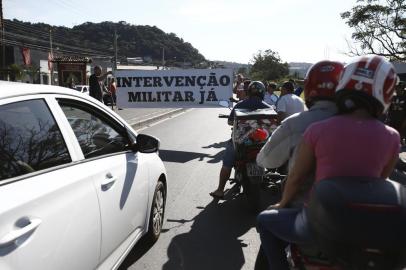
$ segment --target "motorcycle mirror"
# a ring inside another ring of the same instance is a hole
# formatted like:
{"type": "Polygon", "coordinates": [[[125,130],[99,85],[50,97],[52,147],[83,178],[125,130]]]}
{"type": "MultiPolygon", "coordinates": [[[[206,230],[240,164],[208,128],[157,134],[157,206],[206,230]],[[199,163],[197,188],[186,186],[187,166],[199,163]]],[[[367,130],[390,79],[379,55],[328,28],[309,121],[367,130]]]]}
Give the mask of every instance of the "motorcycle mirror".
{"type": "Polygon", "coordinates": [[[219,100],[219,105],[223,107],[227,107],[228,109],[229,105],[229,102],[225,100],[221,100],[220,102],[219,100]]]}

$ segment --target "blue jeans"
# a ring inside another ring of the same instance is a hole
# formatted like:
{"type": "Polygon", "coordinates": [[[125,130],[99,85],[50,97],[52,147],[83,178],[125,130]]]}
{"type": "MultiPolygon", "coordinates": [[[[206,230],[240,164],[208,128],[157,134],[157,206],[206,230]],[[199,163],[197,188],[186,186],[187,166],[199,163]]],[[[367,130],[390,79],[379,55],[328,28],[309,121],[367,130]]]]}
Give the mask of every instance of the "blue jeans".
{"type": "Polygon", "coordinates": [[[285,249],[289,243],[305,244],[312,243],[312,238],[306,216],[305,209],[296,208],[294,209],[280,209],[266,210],[260,213],[257,218],[258,223],[257,228],[260,235],[262,248],[267,258],[269,266],[269,269],[276,270],[289,270],[288,262],[287,262],[285,249]]]}
{"type": "Polygon", "coordinates": [[[232,169],[235,163],[235,155],[236,157],[234,146],[232,141],[231,139],[227,141],[226,149],[223,158],[223,166],[232,169]]]}

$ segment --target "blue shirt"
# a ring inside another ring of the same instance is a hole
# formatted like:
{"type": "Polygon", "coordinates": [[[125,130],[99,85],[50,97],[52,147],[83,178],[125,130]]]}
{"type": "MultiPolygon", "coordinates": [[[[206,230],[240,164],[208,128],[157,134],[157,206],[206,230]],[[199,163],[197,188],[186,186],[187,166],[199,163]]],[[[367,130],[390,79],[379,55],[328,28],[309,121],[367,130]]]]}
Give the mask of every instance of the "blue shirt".
{"type": "Polygon", "coordinates": [[[234,119],[235,111],[236,108],[243,109],[254,110],[259,109],[272,108],[272,106],[266,103],[261,99],[259,97],[253,96],[255,97],[250,97],[237,103],[233,108],[228,119],[228,122],[231,126],[232,124],[234,119]]]}
{"type": "Polygon", "coordinates": [[[298,87],[294,90],[294,94],[298,96],[300,96],[303,91],[303,88],[299,86],[300,87],[298,87]]]}

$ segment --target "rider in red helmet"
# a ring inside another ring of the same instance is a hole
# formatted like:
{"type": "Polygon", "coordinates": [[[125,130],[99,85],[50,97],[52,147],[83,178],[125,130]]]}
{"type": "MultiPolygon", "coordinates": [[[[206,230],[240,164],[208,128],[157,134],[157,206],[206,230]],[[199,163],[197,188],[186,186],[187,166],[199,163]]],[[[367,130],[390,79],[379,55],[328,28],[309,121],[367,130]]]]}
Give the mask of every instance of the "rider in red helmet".
{"type": "MultiPolygon", "coordinates": [[[[273,132],[271,137],[257,156],[257,163],[264,168],[276,168],[280,167],[292,159],[294,151],[306,128],[314,122],[323,120],[336,114],[337,110],[334,100],[335,90],[344,67],[342,63],[330,61],[320,61],[312,66],[307,73],[304,84],[304,93],[306,105],[310,110],[292,116],[284,120],[278,128],[273,132]]],[[[290,168],[294,165],[291,161],[288,168],[290,168]]]]}
{"type": "Polygon", "coordinates": [[[288,242],[301,244],[314,242],[307,218],[306,207],[298,208],[287,208],[301,187],[303,179],[305,179],[315,171],[315,183],[331,178],[340,177],[370,177],[382,180],[387,178],[393,169],[398,157],[399,147],[399,135],[397,131],[383,124],[378,118],[389,106],[394,90],[396,74],[392,64],[380,56],[365,56],[358,59],[346,66],[336,88],[336,102],[338,109],[338,115],[323,121],[316,122],[308,127],[298,148],[294,166],[290,171],[286,182],[281,201],[260,214],[258,218],[258,228],[261,238],[262,247],[266,255],[271,269],[290,269],[286,260],[285,248],[288,242]]]}

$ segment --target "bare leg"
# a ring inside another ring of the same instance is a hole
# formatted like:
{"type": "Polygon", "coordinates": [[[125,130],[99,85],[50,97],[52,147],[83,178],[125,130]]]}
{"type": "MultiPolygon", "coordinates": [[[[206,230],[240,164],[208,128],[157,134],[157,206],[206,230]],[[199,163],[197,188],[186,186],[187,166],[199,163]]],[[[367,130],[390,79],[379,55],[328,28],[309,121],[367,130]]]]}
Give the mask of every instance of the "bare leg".
{"type": "Polygon", "coordinates": [[[210,193],[213,197],[214,194],[214,197],[222,197],[224,194],[224,189],[227,182],[230,177],[232,168],[224,167],[224,165],[221,169],[220,173],[219,178],[218,188],[214,191],[210,193]]]}

